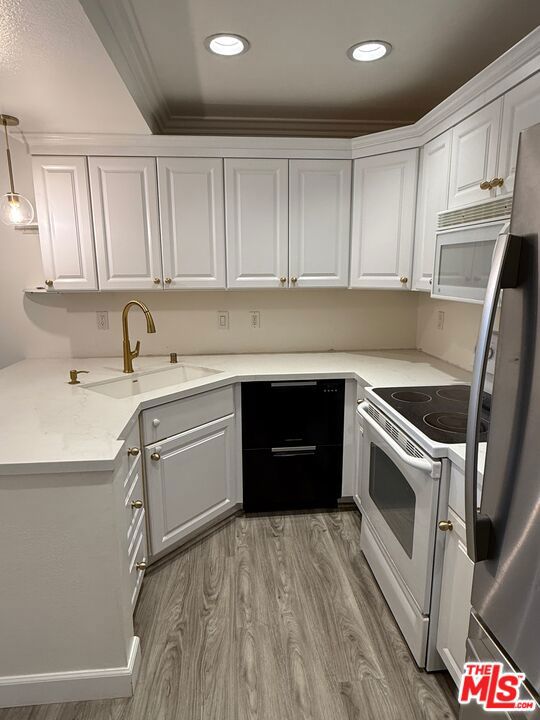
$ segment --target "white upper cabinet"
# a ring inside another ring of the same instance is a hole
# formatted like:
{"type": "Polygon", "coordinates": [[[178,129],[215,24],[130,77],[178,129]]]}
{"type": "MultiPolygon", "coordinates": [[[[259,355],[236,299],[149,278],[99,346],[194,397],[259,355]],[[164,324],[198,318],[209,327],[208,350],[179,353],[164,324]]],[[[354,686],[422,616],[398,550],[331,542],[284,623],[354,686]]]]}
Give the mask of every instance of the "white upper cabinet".
{"type": "Polygon", "coordinates": [[[354,161],[353,210],[353,221],[351,239],[351,287],[379,288],[386,289],[399,288],[410,289],[416,192],[418,150],[412,149],[354,161]]]}
{"type": "Polygon", "coordinates": [[[223,164],[222,159],[204,158],[158,158],[158,173],[164,284],[165,289],[190,288],[225,288],[225,230],[224,207],[223,164]]]}
{"type": "Polygon", "coordinates": [[[451,148],[451,131],[448,131],[425,145],[422,149],[420,166],[414,249],[413,289],[430,291],[434,263],[435,247],[437,227],[437,214],[447,209],[448,200],[451,148]]]}
{"type": "Polygon", "coordinates": [[[280,159],[225,159],[225,194],[227,241],[227,272],[228,286],[233,288],[280,287],[287,286],[288,270],[288,161],[280,159]]]}
{"type": "Polygon", "coordinates": [[[42,257],[46,283],[50,286],[58,290],[98,290],[91,219],[86,157],[33,157],[33,173],[42,257]]]}
{"type": "Polygon", "coordinates": [[[499,134],[501,121],[502,99],[498,99],[459,123],[452,131],[452,152],[448,208],[453,208],[488,199],[495,196],[495,190],[489,189],[489,184],[496,176],[499,134]]]}
{"type": "Polygon", "coordinates": [[[324,287],[346,287],[348,283],[350,224],[351,164],[348,160],[291,160],[289,179],[289,267],[291,286],[324,287]]]}
{"type": "Polygon", "coordinates": [[[498,190],[500,195],[508,194],[513,192],[518,149],[519,135],[521,131],[540,122],[540,72],[511,90],[504,96],[504,102],[498,175],[504,182],[498,190]]]}
{"type": "Polygon", "coordinates": [[[156,165],[155,158],[136,158],[90,157],[89,161],[90,179],[98,271],[100,288],[104,290],[159,289],[163,287],[162,280],[161,250],[158,208],[156,165]]]}

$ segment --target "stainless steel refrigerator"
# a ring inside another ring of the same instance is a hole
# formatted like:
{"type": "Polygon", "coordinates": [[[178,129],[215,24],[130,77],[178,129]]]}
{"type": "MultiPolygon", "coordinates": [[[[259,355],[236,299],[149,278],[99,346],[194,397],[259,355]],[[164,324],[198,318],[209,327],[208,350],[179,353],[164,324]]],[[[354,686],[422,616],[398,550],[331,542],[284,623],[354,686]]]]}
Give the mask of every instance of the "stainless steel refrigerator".
{"type": "MultiPolygon", "coordinates": [[[[527,685],[522,694],[540,698],[540,285],[539,281],[540,189],[540,124],[523,132],[520,141],[510,232],[498,238],[487,288],[476,353],[471,391],[467,435],[466,486],[466,513],[468,553],[475,562],[471,619],[467,644],[467,661],[497,661],[526,675],[527,685]],[[497,311],[499,291],[503,288],[488,446],[480,509],[477,504],[477,439],[481,400],[490,336],[497,311]]],[[[489,712],[474,703],[461,707],[461,720],[506,717],[538,720],[540,712],[489,712]]]]}

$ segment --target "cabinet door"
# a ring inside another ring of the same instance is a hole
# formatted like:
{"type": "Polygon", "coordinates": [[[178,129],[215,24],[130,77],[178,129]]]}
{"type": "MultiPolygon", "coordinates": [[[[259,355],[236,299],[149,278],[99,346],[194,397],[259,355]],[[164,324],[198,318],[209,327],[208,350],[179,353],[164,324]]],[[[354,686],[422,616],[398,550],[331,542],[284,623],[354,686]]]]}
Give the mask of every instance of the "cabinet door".
{"type": "Polygon", "coordinates": [[[228,287],[287,287],[288,269],[288,161],[269,159],[225,159],[225,194],[227,241],[227,269],[228,287]]]}
{"type": "Polygon", "coordinates": [[[351,164],[348,160],[291,160],[290,165],[289,185],[290,189],[289,216],[289,253],[290,273],[292,286],[319,287],[347,287],[348,281],[350,222],[351,164]]]}
{"type": "Polygon", "coordinates": [[[452,132],[452,151],[449,198],[448,207],[452,208],[488,199],[495,195],[495,190],[484,189],[480,187],[481,183],[492,180],[495,176],[497,168],[497,159],[502,103],[502,99],[498,99],[477,112],[457,125],[452,132]]]}
{"type": "Polygon", "coordinates": [[[519,137],[521,131],[540,122],[540,73],[538,73],[514,88],[505,95],[501,135],[501,141],[498,176],[504,180],[504,184],[497,190],[501,195],[513,193],[519,137]]]}
{"type": "Polygon", "coordinates": [[[149,508],[151,547],[154,555],[179,541],[187,535],[220,515],[233,505],[234,455],[234,415],[230,415],[178,435],[146,448],[147,497],[149,508]],[[160,459],[152,459],[152,453],[158,453],[160,459]]]}
{"type": "Polygon", "coordinates": [[[466,641],[468,633],[474,563],[468,558],[466,545],[465,524],[452,509],[449,509],[448,516],[454,529],[446,532],[438,627],[437,632],[437,649],[455,682],[459,685],[466,654],[466,641]]]}
{"type": "Polygon", "coordinates": [[[33,172],[43,266],[46,280],[52,280],[54,288],[60,290],[98,290],[90,207],[90,201],[86,159],[81,157],[33,157],[33,172]]]}
{"type": "Polygon", "coordinates": [[[422,148],[415,235],[414,248],[413,289],[430,291],[434,264],[437,223],[437,214],[447,209],[449,184],[451,141],[451,130],[429,142],[422,148]]]}
{"type": "Polygon", "coordinates": [[[89,161],[90,179],[99,282],[101,290],[162,289],[161,247],[160,242],[156,171],[154,158],[106,158],[90,157],[89,161]]]}
{"type": "Polygon", "coordinates": [[[225,288],[225,228],[224,211],[223,160],[210,158],[158,158],[158,174],[164,281],[166,289],[185,288],[225,288]]]}
{"type": "Polygon", "coordinates": [[[351,287],[381,288],[385,289],[400,288],[410,288],[410,277],[412,259],[418,154],[417,150],[407,150],[354,161],[353,207],[353,222],[351,238],[351,287]]]}

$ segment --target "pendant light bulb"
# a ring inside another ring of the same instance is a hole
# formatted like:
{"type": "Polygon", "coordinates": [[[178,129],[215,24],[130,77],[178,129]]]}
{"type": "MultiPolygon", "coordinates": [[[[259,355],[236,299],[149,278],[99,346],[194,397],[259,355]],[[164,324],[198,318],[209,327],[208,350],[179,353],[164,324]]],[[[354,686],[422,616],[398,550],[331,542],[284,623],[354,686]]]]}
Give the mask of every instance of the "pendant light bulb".
{"type": "Polygon", "coordinates": [[[17,118],[9,115],[1,114],[0,121],[4,128],[6,151],[6,157],[10,187],[10,191],[0,198],[0,220],[5,224],[11,226],[30,224],[34,217],[34,210],[30,201],[25,197],[15,191],[11,155],[9,144],[8,126],[16,126],[20,123],[17,118]]]}

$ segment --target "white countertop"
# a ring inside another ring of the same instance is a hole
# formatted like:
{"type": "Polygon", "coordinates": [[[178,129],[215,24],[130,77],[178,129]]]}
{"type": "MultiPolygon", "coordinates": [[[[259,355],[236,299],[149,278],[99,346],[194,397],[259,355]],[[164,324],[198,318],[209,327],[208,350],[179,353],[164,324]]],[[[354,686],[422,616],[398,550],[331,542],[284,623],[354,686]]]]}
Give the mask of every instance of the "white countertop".
{"type": "MultiPolygon", "coordinates": [[[[465,463],[466,447],[465,442],[461,444],[450,445],[448,449],[448,456],[452,463],[459,467],[463,473],[465,469],[465,463]]],[[[481,442],[478,447],[478,477],[479,483],[483,478],[487,448],[487,442],[481,442]]]]}
{"type": "MultiPolygon", "coordinates": [[[[398,386],[440,384],[470,381],[470,373],[418,351],[389,351],[193,356],[180,357],[178,362],[219,370],[217,374],[123,399],[116,399],[84,388],[85,384],[115,378],[123,378],[121,358],[38,359],[21,361],[0,371],[0,394],[3,410],[0,416],[0,475],[58,472],[111,470],[122,447],[122,439],[136,420],[140,410],[202,391],[241,381],[290,377],[306,379],[321,378],[353,378],[365,386],[398,386]],[[81,385],[70,386],[67,382],[70,368],[89,370],[90,374],[81,376],[81,385]]],[[[143,371],[171,367],[165,357],[141,357],[134,361],[136,370],[143,371]]]]}

